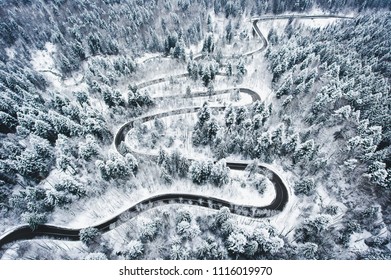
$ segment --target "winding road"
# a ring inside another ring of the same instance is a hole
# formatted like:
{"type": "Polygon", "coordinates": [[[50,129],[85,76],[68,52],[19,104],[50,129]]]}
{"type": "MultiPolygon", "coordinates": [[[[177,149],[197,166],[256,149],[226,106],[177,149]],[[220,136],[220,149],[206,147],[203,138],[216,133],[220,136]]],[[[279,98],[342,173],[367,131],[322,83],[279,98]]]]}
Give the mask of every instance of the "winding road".
{"type": "MultiPolygon", "coordinates": [[[[239,205],[219,198],[182,193],[171,193],[153,196],[143,200],[133,205],[121,213],[102,222],[90,226],[97,228],[103,233],[111,230],[115,228],[144,211],[152,208],[168,204],[186,204],[209,208],[218,210],[222,207],[228,207],[232,213],[253,218],[265,218],[280,212],[285,208],[289,198],[289,194],[286,184],[276,171],[270,166],[266,164],[259,164],[259,168],[268,171],[271,175],[270,179],[274,186],[276,195],[274,199],[269,205],[260,207],[248,205],[239,205]]],[[[0,248],[9,243],[20,240],[31,239],[39,237],[46,237],[69,240],[79,240],[80,228],[76,229],[47,224],[38,225],[34,230],[27,224],[23,224],[12,229],[0,236],[0,248]]],[[[144,122],[163,117],[193,112],[197,112],[201,107],[191,107],[189,108],[182,108],[166,112],[135,118],[122,125],[115,136],[114,144],[118,152],[122,154],[126,134],[133,128],[134,122],[144,122]]],[[[248,56],[258,52],[261,52],[267,48],[268,42],[261,32],[257,25],[257,21],[263,21],[281,19],[300,18],[304,19],[327,18],[353,19],[349,17],[332,15],[316,15],[312,16],[296,15],[281,15],[279,16],[266,16],[252,19],[254,32],[261,38],[262,45],[259,49],[243,54],[244,56],[248,56]]],[[[243,93],[251,96],[253,102],[260,99],[259,94],[251,89],[238,87],[224,90],[214,91],[213,95],[223,94],[236,89],[243,93]]],[[[138,84],[138,88],[141,88],[164,82],[172,78],[188,77],[187,73],[169,77],[161,78],[145,82],[138,84]]],[[[227,162],[227,166],[231,169],[238,170],[243,170],[247,167],[248,163],[240,162],[227,162]]],[[[157,155],[147,154],[142,154],[127,147],[127,150],[140,156],[149,157],[155,159],[157,155]]],[[[190,98],[201,96],[207,95],[205,91],[191,94],[190,98]]],[[[224,106],[210,107],[219,110],[225,110],[224,106]]],[[[189,97],[183,96],[170,96],[176,98],[189,98],[189,97]]],[[[171,97],[160,97],[155,99],[158,100],[171,97]]],[[[199,58],[200,54],[194,57],[199,58]]]]}

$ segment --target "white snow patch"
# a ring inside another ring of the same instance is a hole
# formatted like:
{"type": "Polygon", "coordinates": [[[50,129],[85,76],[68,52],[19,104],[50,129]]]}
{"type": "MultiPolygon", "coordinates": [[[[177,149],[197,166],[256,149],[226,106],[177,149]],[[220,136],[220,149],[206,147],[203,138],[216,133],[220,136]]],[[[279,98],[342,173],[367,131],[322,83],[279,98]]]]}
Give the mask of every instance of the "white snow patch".
{"type": "Polygon", "coordinates": [[[372,235],[371,233],[365,230],[361,233],[356,233],[356,232],[351,235],[349,247],[353,251],[363,252],[367,250],[368,248],[364,241],[367,238],[371,237],[372,235]]]}
{"type": "Polygon", "coordinates": [[[5,48],[6,54],[9,60],[10,60],[14,59],[16,52],[15,48],[13,47],[11,48],[5,48]]]}
{"type": "Polygon", "coordinates": [[[57,50],[55,45],[49,42],[48,42],[44,44],[46,45],[44,50],[36,50],[32,52],[32,60],[31,62],[34,69],[38,71],[43,70],[56,70],[54,62],[53,57],[57,50]]]}

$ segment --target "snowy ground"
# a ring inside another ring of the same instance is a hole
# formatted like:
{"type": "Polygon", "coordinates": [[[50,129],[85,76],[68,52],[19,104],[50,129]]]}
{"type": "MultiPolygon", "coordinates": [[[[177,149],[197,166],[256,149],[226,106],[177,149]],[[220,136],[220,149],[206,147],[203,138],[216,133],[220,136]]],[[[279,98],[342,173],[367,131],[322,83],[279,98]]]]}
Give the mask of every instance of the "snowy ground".
{"type": "Polygon", "coordinates": [[[78,259],[82,258],[88,254],[89,252],[88,248],[79,241],[61,241],[46,239],[37,239],[35,240],[31,240],[21,241],[14,244],[8,249],[4,253],[1,258],[1,260],[20,260],[18,259],[27,260],[55,260],[74,259],[78,259]]]}

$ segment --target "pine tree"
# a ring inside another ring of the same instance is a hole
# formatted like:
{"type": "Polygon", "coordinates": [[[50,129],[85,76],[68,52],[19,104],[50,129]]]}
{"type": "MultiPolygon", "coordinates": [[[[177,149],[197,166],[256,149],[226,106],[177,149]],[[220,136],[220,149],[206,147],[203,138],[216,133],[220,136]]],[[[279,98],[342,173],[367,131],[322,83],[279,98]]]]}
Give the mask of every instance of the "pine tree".
{"type": "Polygon", "coordinates": [[[87,135],[86,138],[86,142],[84,143],[80,143],[79,146],[79,153],[80,157],[87,161],[91,160],[91,158],[99,154],[99,149],[100,151],[98,144],[92,135],[87,135]]]}
{"type": "Polygon", "coordinates": [[[311,178],[305,178],[295,183],[294,188],[295,193],[296,195],[303,194],[307,196],[311,195],[314,192],[315,188],[315,183],[313,179],[311,178]]]}
{"type": "Polygon", "coordinates": [[[226,108],[225,113],[225,124],[228,129],[231,129],[232,125],[234,125],[236,122],[236,113],[234,108],[230,105],[226,108]]]}
{"type": "Polygon", "coordinates": [[[232,76],[233,72],[232,68],[232,64],[230,62],[228,63],[227,64],[226,69],[226,73],[228,77],[232,76]]]}
{"type": "Polygon", "coordinates": [[[140,231],[140,239],[142,242],[146,242],[154,240],[158,232],[158,228],[157,227],[158,223],[154,221],[150,221],[152,222],[145,223],[141,226],[140,231]]]}
{"type": "Polygon", "coordinates": [[[280,123],[277,128],[273,131],[271,135],[272,149],[273,150],[272,153],[277,155],[281,153],[281,151],[283,140],[285,127],[283,123],[280,123]]]}
{"type": "Polygon", "coordinates": [[[210,15],[210,13],[207,18],[207,32],[213,32],[213,26],[212,19],[210,15]]]}
{"type": "Polygon", "coordinates": [[[212,143],[215,139],[218,132],[220,128],[215,118],[213,118],[205,124],[207,129],[205,135],[202,137],[208,141],[206,144],[208,143],[212,143]]]}
{"type": "Polygon", "coordinates": [[[207,103],[204,103],[202,107],[197,114],[199,122],[198,120],[198,122],[200,127],[202,127],[204,123],[206,123],[210,118],[211,113],[207,103]]]}
{"type": "Polygon", "coordinates": [[[101,53],[101,41],[100,37],[102,37],[97,33],[93,33],[88,36],[88,40],[87,40],[90,52],[93,56],[97,55],[100,51],[101,53]]]}
{"type": "Polygon", "coordinates": [[[215,48],[213,35],[211,34],[210,33],[204,41],[203,45],[202,52],[211,53],[213,53],[215,48]]]}
{"type": "Polygon", "coordinates": [[[296,163],[303,160],[308,160],[312,159],[315,153],[315,145],[314,140],[311,139],[299,145],[297,150],[296,151],[293,156],[294,162],[296,163]]]}
{"type": "Polygon", "coordinates": [[[239,125],[248,118],[248,112],[246,108],[244,107],[237,107],[236,112],[236,125],[239,125]]]}
{"type": "Polygon", "coordinates": [[[30,139],[31,148],[27,149],[21,153],[21,155],[17,157],[17,164],[19,173],[30,178],[35,180],[39,180],[45,178],[48,174],[53,163],[54,155],[51,147],[49,142],[45,139],[39,137],[33,136],[30,139]]]}
{"type": "Polygon", "coordinates": [[[314,243],[308,242],[307,243],[299,244],[299,246],[297,248],[297,253],[299,258],[302,259],[315,259],[317,251],[318,251],[318,245],[314,243]]]}
{"type": "Polygon", "coordinates": [[[232,40],[233,35],[232,32],[232,22],[230,19],[229,22],[225,29],[226,33],[225,35],[225,39],[226,39],[228,44],[230,44],[232,40]]]}
{"type": "Polygon", "coordinates": [[[289,75],[285,80],[277,91],[276,93],[276,97],[279,98],[283,95],[286,95],[291,94],[291,88],[293,84],[292,75],[289,75]]]}
{"type": "Polygon", "coordinates": [[[192,181],[197,184],[202,184],[206,183],[209,179],[211,172],[213,164],[211,161],[193,161],[190,167],[189,171],[191,175],[192,181]]]}
{"type": "Polygon", "coordinates": [[[144,245],[138,240],[132,240],[126,245],[125,250],[123,253],[127,260],[128,259],[133,260],[138,259],[141,257],[142,257],[144,250],[144,245]]]}
{"type": "Polygon", "coordinates": [[[254,150],[254,154],[255,156],[263,161],[269,162],[269,149],[272,143],[271,142],[269,133],[264,133],[257,139],[257,143],[254,150]]]}
{"type": "Polygon", "coordinates": [[[235,255],[239,255],[244,253],[245,251],[246,246],[247,242],[247,239],[242,233],[238,232],[232,232],[228,237],[226,243],[227,241],[227,249],[235,255]]]}
{"type": "Polygon", "coordinates": [[[96,243],[101,234],[97,228],[89,227],[80,230],[79,235],[81,241],[88,246],[92,245],[95,241],[96,243]]]}
{"type": "Polygon", "coordinates": [[[282,155],[286,155],[291,154],[294,152],[295,152],[296,148],[299,144],[299,136],[297,133],[292,135],[283,143],[281,151],[282,155]]]}
{"type": "Polygon", "coordinates": [[[226,162],[224,159],[219,161],[212,167],[210,176],[209,180],[215,185],[219,187],[221,187],[223,185],[228,183],[229,179],[229,173],[230,169],[227,167],[226,162]]]}
{"type": "Polygon", "coordinates": [[[0,111],[0,133],[4,133],[15,132],[16,127],[18,123],[18,121],[13,117],[7,113],[0,111]]]}

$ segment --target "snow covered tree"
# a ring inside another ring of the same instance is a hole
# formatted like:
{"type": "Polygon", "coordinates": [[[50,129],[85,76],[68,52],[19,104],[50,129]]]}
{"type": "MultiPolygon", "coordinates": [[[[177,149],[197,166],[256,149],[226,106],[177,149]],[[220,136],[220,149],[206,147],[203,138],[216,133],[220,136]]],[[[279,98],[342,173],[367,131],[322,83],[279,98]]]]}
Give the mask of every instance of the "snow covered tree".
{"type": "Polygon", "coordinates": [[[189,171],[191,175],[192,181],[197,184],[202,184],[206,183],[209,179],[213,165],[214,164],[210,161],[193,161],[190,167],[189,171]]]}
{"type": "Polygon", "coordinates": [[[47,218],[45,214],[44,213],[30,212],[26,212],[21,214],[22,221],[23,221],[28,224],[29,224],[30,228],[34,230],[41,224],[44,224],[47,220],[47,218]]]}
{"type": "Polygon", "coordinates": [[[311,195],[314,192],[315,188],[315,183],[313,179],[311,178],[308,179],[306,178],[296,182],[294,186],[294,190],[296,195],[303,194],[307,196],[311,195]]]}
{"type": "Polygon", "coordinates": [[[391,189],[391,185],[389,180],[389,176],[388,172],[386,168],[386,164],[382,162],[378,161],[374,161],[368,168],[368,172],[365,175],[374,183],[385,189],[391,189]]]}
{"type": "Polygon", "coordinates": [[[197,236],[200,232],[200,231],[197,225],[193,223],[183,220],[177,224],[176,230],[179,235],[184,239],[186,239],[188,240],[193,238],[197,236]]]}
{"type": "Polygon", "coordinates": [[[141,258],[143,254],[144,250],[144,245],[138,240],[132,240],[125,246],[125,250],[123,253],[126,259],[135,260],[141,258]]]}
{"type": "Polygon", "coordinates": [[[236,112],[234,108],[230,105],[225,109],[225,124],[228,129],[230,129],[232,125],[236,123],[236,112]]]}
{"type": "Polygon", "coordinates": [[[252,238],[258,243],[258,251],[265,254],[265,253],[269,253],[273,254],[276,253],[283,247],[284,243],[282,239],[275,235],[273,228],[269,228],[264,225],[254,230],[252,238]]]}
{"type": "Polygon", "coordinates": [[[213,24],[212,19],[210,15],[210,13],[207,18],[207,32],[213,32],[213,24]]]}
{"type": "Polygon", "coordinates": [[[269,133],[263,133],[257,140],[256,147],[255,145],[254,151],[254,155],[262,161],[264,161],[268,162],[269,160],[269,149],[272,143],[271,142],[269,133]]]}
{"type": "Polygon", "coordinates": [[[171,260],[185,260],[188,258],[189,252],[179,244],[172,244],[170,248],[170,254],[169,256],[171,260]]]}
{"type": "Polygon", "coordinates": [[[132,154],[128,153],[125,156],[125,161],[127,165],[127,168],[135,175],[137,173],[138,169],[138,162],[137,160],[132,154]]]}
{"type": "Polygon", "coordinates": [[[55,130],[51,124],[47,122],[40,120],[36,120],[34,126],[34,134],[38,135],[38,136],[46,139],[50,141],[48,142],[54,143],[57,137],[57,134],[55,130]]]}
{"type": "Polygon", "coordinates": [[[271,144],[272,152],[273,154],[277,154],[277,155],[281,153],[281,151],[284,135],[285,127],[283,123],[280,123],[277,128],[273,131],[271,135],[271,139],[272,145],[271,144]]]}
{"type": "Polygon", "coordinates": [[[247,240],[246,236],[239,232],[232,232],[228,237],[226,241],[228,251],[229,251],[235,255],[239,255],[244,253],[246,248],[247,240]]]}
{"type": "Polygon", "coordinates": [[[227,253],[225,249],[215,238],[211,237],[207,237],[207,239],[206,240],[202,239],[200,243],[198,243],[198,245],[196,249],[196,257],[197,259],[206,260],[221,260],[226,259],[228,258],[227,253]]]}
{"type": "Polygon", "coordinates": [[[212,143],[215,139],[218,132],[220,128],[218,124],[216,119],[214,118],[213,118],[205,125],[207,125],[206,128],[207,129],[205,134],[204,137],[203,135],[204,139],[208,140],[207,143],[212,143]]]}
{"type": "Polygon", "coordinates": [[[140,240],[143,242],[152,241],[156,236],[158,232],[158,227],[160,224],[159,220],[155,220],[143,224],[140,229],[140,240]]]}
{"type": "Polygon", "coordinates": [[[98,229],[91,227],[87,227],[89,228],[84,228],[80,230],[79,234],[80,240],[81,241],[88,246],[92,245],[95,242],[97,242],[101,235],[98,229]]]}
{"type": "Polygon", "coordinates": [[[314,140],[311,139],[299,145],[296,151],[293,156],[294,162],[296,163],[303,160],[311,160],[313,157],[315,153],[315,145],[314,140]]]}
{"type": "Polygon", "coordinates": [[[173,179],[169,172],[168,172],[166,168],[162,168],[160,177],[161,177],[164,183],[164,184],[169,185],[171,185],[173,181],[173,179]]]}
{"type": "Polygon", "coordinates": [[[7,113],[2,111],[0,111],[0,133],[5,133],[14,132],[18,122],[17,121],[16,119],[7,113]]]}
{"type": "Polygon", "coordinates": [[[233,72],[232,64],[231,63],[227,63],[226,70],[225,70],[228,77],[232,76],[233,72]]]}
{"type": "Polygon", "coordinates": [[[294,134],[290,136],[286,139],[286,141],[282,144],[281,153],[282,155],[286,155],[291,154],[294,152],[295,152],[297,145],[298,147],[299,141],[299,136],[298,134],[294,134]]]}
{"type": "Polygon", "coordinates": [[[93,136],[91,135],[87,135],[86,138],[86,142],[84,143],[80,143],[79,146],[79,153],[80,157],[87,161],[91,160],[91,158],[99,154],[99,146],[97,142],[93,136]]]}
{"type": "Polygon", "coordinates": [[[299,244],[297,248],[297,254],[299,259],[315,259],[317,251],[318,251],[318,245],[314,243],[308,242],[307,243],[299,244]]]}
{"type": "Polygon", "coordinates": [[[265,192],[267,185],[267,181],[266,177],[260,174],[256,174],[252,179],[250,182],[251,186],[257,190],[260,194],[263,194],[265,192]]]}
{"type": "Polygon", "coordinates": [[[284,81],[277,91],[276,93],[276,97],[279,98],[284,95],[288,95],[291,94],[291,88],[293,84],[292,76],[290,74],[284,81]]]}
{"type": "Polygon", "coordinates": [[[164,42],[164,53],[166,56],[170,54],[172,49],[175,48],[176,45],[178,40],[178,36],[176,32],[175,32],[168,35],[164,42]]]}
{"type": "Polygon", "coordinates": [[[17,163],[18,171],[21,175],[26,176],[30,178],[35,180],[39,180],[45,178],[48,174],[53,163],[54,155],[49,143],[48,140],[35,136],[30,136],[30,143],[31,147],[22,152],[20,156],[17,157],[17,163]]]}
{"type": "Polygon", "coordinates": [[[244,107],[238,107],[236,110],[235,114],[236,116],[236,124],[239,125],[245,120],[248,118],[248,110],[244,107]]]}
{"type": "Polygon", "coordinates": [[[318,215],[313,218],[309,218],[304,221],[302,225],[302,226],[297,228],[295,234],[296,239],[300,242],[311,242],[318,243],[319,239],[321,238],[321,234],[327,229],[331,222],[331,217],[328,215],[320,214],[322,215],[318,215]]]}
{"type": "Polygon", "coordinates": [[[254,240],[249,240],[245,246],[245,255],[249,256],[250,257],[254,257],[258,250],[258,243],[254,240]]]}
{"type": "Polygon", "coordinates": [[[225,29],[225,38],[228,44],[230,44],[232,40],[233,36],[232,29],[232,22],[230,19],[229,22],[225,29]]]}
{"type": "Polygon", "coordinates": [[[93,56],[97,55],[101,50],[101,42],[100,35],[97,33],[93,33],[88,36],[88,40],[87,40],[90,52],[93,56]]]}
{"type": "Polygon", "coordinates": [[[207,103],[205,102],[202,107],[197,114],[199,122],[198,122],[200,127],[201,126],[207,121],[210,119],[210,115],[211,115],[210,109],[207,103]]]}
{"type": "Polygon", "coordinates": [[[190,212],[187,210],[181,210],[176,213],[176,224],[178,224],[183,221],[186,221],[190,223],[192,220],[192,216],[191,212],[190,212]]]}
{"type": "Polygon", "coordinates": [[[226,163],[227,162],[223,159],[214,164],[211,170],[210,179],[209,177],[210,182],[211,182],[217,186],[220,187],[223,185],[228,183],[229,179],[229,173],[230,169],[227,167],[226,163]]]}
{"type": "Polygon", "coordinates": [[[173,53],[174,58],[178,58],[183,61],[185,61],[186,56],[185,51],[185,44],[181,36],[176,43],[174,48],[173,53]]]}
{"type": "Polygon", "coordinates": [[[245,63],[243,59],[240,59],[237,65],[236,66],[237,74],[237,78],[239,82],[241,81],[243,77],[246,73],[247,71],[245,67],[245,63]]]}
{"type": "Polygon", "coordinates": [[[54,185],[55,190],[59,192],[64,192],[67,196],[68,194],[73,195],[78,197],[82,197],[86,195],[86,192],[82,184],[81,184],[73,179],[68,179],[68,178],[59,182],[54,185]]]}
{"type": "Polygon", "coordinates": [[[248,173],[248,177],[253,177],[260,171],[259,164],[258,160],[255,159],[246,166],[245,171],[249,172],[248,173]]]}
{"type": "Polygon", "coordinates": [[[212,53],[214,51],[214,47],[215,48],[213,35],[209,34],[205,40],[203,44],[202,52],[212,53]]]}
{"type": "Polygon", "coordinates": [[[219,209],[215,217],[215,222],[217,226],[220,226],[230,218],[231,214],[229,208],[225,207],[223,207],[219,209]]]}
{"type": "Polygon", "coordinates": [[[106,180],[115,179],[124,179],[129,176],[136,173],[138,168],[138,164],[136,159],[130,154],[126,154],[124,158],[115,154],[111,154],[109,159],[105,161],[99,160],[96,161],[95,164],[100,171],[102,178],[106,180]]]}

